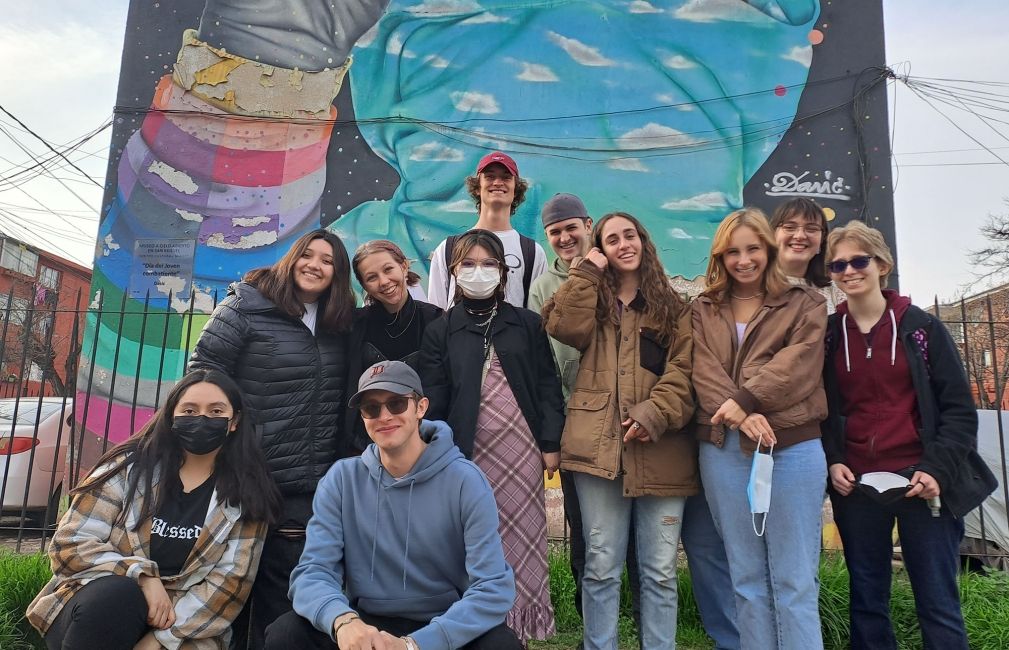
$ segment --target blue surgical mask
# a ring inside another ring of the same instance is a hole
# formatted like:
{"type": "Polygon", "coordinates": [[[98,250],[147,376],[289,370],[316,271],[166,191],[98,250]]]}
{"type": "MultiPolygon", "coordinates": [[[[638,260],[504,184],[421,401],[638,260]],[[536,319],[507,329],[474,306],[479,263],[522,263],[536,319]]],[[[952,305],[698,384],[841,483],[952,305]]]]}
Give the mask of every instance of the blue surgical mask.
{"type": "Polygon", "coordinates": [[[751,522],[755,533],[759,536],[763,536],[766,524],[766,518],[770,507],[773,467],[773,445],[770,446],[768,455],[760,453],[760,440],[753,456],[749,480],[747,487],[747,494],[751,511],[751,522]],[[757,519],[759,515],[761,520],[759,532],[757,526],[757,519]]]}

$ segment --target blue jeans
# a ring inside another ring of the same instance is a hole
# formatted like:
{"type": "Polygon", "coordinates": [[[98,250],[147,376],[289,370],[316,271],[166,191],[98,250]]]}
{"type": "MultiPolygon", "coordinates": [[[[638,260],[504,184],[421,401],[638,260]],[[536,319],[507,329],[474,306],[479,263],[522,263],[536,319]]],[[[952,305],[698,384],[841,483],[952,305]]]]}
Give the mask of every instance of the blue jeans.
{"type": "Polygon", "coordinates": [[[903,559],[911,585],[925,649],[967,650],[968,643],[958,595],[959,545],[964,533],[964,522],[943,508],[935,519],[925,501],[918,498],[906,498],[890,506],[882,506],[856,490],[844,498],[831,490],[830,495],[836,524],[840,533],[850,577],[850,605],[851,649],[894,650],[897,644],[890,620],[891,562],[893,552],[892,531],[896,520],[903,559]]]}
{"type": "Polygon", "coordinates": [[[676,557],[685,497],[650,497],[624,498],[622,480],[609,480],[582,473],[575,473],[574,478],[582,515],[583,531],[586,542],[586,560],[582,583],[582,598],[584,621],[584,649],[589,650],[616,650],[621,577],[630,531],[632,508],[640,585],[641,618],[640,641],[644,650],[674,650],[676,643],[677,594],[676,557]]]}
{"type": "Polygon", "coordinates": [[[702,485],[701,493],[687,498],[684,512],[681,539],[688,561],[693,591],[706,633],[714,640],[716,650],[740,650],[740,636],[736,624],[736,613],[731,579],[724,543],[715,526],[702,485]]]}
{"type": "Polygon", "coordinates": [[[755,534],[746,490],[752,461],[739,447],[739,432],[728,431],[722,448],[708,443],[700,444],[700,470],[715,524],[724,541],[735,596],[740,645],[745,650],[821,650],[823,646],[818,606],[818,573],[822,530],[821,517],[827,473],[823,449],[819,440],[810,440],[774,451],[771,498],[764,537],[755,534]]]}

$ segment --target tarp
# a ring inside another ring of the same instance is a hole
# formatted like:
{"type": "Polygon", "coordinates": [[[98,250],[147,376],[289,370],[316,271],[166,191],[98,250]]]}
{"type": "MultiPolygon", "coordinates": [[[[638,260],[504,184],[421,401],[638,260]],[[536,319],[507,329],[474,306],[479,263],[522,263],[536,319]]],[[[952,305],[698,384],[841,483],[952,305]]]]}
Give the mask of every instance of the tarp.
{"type": "Polygon", "coordinates": [[[1009,413],[1001,411],[1001,432],[999,425],[999,412],[992,410],[979,410],[978,450],[999,481],[999,487],[979,508],[964,517],[966,537],[984,539],[997,545],[1004,551],[1009,551],[1009,523],[1007,517],[1004,459],[1009,457],[1009,413]],[[984,525],[982,534],[982,515],[984,525]]]}

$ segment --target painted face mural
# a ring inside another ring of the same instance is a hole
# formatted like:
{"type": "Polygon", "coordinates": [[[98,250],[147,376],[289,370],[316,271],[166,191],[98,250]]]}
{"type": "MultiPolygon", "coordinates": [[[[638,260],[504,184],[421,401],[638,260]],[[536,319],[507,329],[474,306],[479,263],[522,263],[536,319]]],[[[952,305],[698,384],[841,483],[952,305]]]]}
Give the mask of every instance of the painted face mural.
{"type": "Polygon", "coordinates": [[[92,291],[93,305],[128,315],[90,315],[77,397],[87,403],[87,428],[119,441],[127,437],[134,394],[140,406],[135,423],[154,411],[161,383],[176,381],[216,299],[248,270],[275,262],[295,238],[320,224],[340,234],[349,250],[372,238],[393,239],[411,259],[426,260],[439,241],[472,225],[477,214],[463,182],[486,152],[500,148],[514,157],[530,187],[512,222],[523,234],[544,240],[538,215],[543,201],[560,191],[577,193],[593,216],[620,209],[642,218],[670,274],[703,275],[711,235],[724,214],[749,202],[769,209],[788,196],[815,196],[843,222],[858,215],[892,231],[885,105],[880,9],[836,11],[827,0],[620,0],[559,3],[522,0],[399,0],[320,3],[309,0],[180,0],[172,3],[133,0],[127,30],[116,122],[92,291]]]}

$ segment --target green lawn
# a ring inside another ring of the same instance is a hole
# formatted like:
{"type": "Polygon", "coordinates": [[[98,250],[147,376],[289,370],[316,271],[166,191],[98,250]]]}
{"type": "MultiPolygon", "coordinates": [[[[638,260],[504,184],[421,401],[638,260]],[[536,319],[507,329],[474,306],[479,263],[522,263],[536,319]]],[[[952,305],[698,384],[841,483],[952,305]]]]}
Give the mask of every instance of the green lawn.
{"type": "MultiPolygon", "coordinates": [[[[49,561],[44,555],[18,555],[0,549],[0,648],[7,650],[44,649],[41,640],[23,618],[26,607],[49,578],[49,561]]],[[[962,603],[971,646],[975,650],[1003,650],[1009,647],[1009,575],[1000,573],[985,575],[970,573],[962,576],[960,586],[962,603]]],[[[840,650],[847,647],[848,576],[842,558],[825,553],[821,568],[820,607],[825,645],[828,650],[840,650]]],[[[555,550],[550,557],[551,588],[556,620],[557,636],[550,640],[530,643],[531,650],[575,649],[580,638],[581,622],[574,607],[574,588],[565,554],[555,550]]],[[[910,588],[903,572],[898,570],[894,582],[892,605],[892,619],[901,650],[920,650],[921,646],[910,588]]],[[[713,645],[702,629],[687,573],[682,570],[679,582],[678,647],[682,650],[709,650],[713,645]]],[[[620,649],[637,650],[637,639],[630,612],[630,598],[625,581],[621,602],[619,625],[620,649]]]]}

